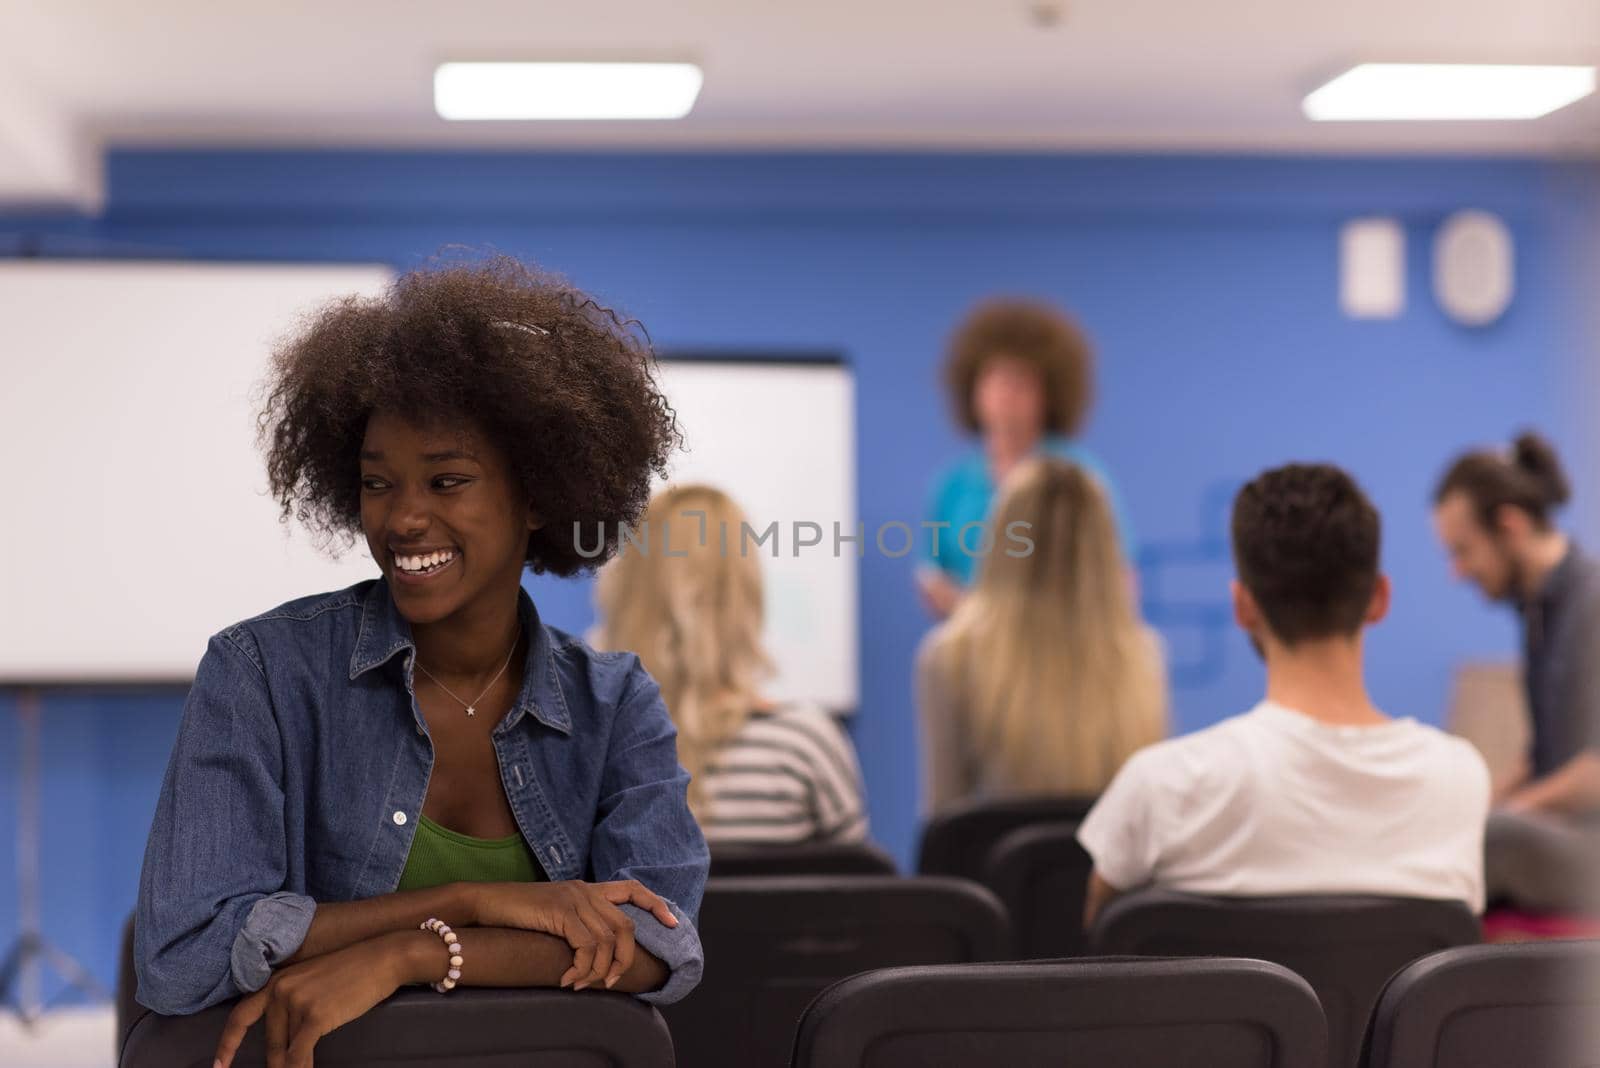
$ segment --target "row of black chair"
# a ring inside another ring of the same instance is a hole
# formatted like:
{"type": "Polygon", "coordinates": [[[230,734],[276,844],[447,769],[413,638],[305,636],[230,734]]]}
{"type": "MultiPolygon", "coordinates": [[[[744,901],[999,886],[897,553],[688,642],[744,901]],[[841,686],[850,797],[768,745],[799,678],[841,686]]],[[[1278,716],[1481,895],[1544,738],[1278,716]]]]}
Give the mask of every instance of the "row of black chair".
{"type": "Polygon", "coordinates": [[[1403,964],[1441,948],[1477,940],[1477,923],[1464,907],[1447,903],[1364,899],[1215,900],[1156,893],[1129,895],[1108,908],[1090,938],[1081,931],[1082,898],[1090,864],[1074,837],[1089,800],[1042,799],[970,805],[932,821],[924,835],[918,868],[962,877],[895,880],[893,862],[876,847],[819,845],[786,849],[714,850],[713,875],[701,913],[701,932],[712,967],[694,995],[665,1011],[681,1065],[779,1065],[786,1063],[799,1014],[813,998],[845,977],[883,968],[954,965],[1095,953],[1101,955],[1247,957],[1276,963],[1305,978],[1320,1001],[1333,1068],[1354,1066],[1364,1027],[1382,983],[1403,964]],[[848,873],[831,878],[791,874],[817,871],[848,873]]]}
{"type": "Polygon", "coordinates": [[[1326,1028],[1315,996],[1302,978],[1276,965],[1251,960],[1161,960],[1114,958],[1057,962],[1027,962],[888,969],[856,976],[830,987],[807,1010],[799,1024],[791,1064],[796,1068],[961,1068],[980,1065],[1035,1066],[1205,1066],[1209,1068],[1321,1068],[1326,1028]]]}
{"type": "MultiPolygon", "coordinates": [[[[1355,1064],[1364,1027],[1382,984],[1405,963],[1438,950],[1479,941],[1480,924],[1460,903],[1357,897],[1265,899],[1214,899],[1145,891],[1112,904],[1091,937],[1082,927],[1083,898],[1092,861],[1075,839],[1079,819],[1093,803],[1090,799],[1051,799],[971,803],[931,820],[923,836],[918,862],[921,872],[975,879],[994,893],[1011,922],[1009,959],[1034,960],[1094,955],[1187,956],[1237,956],[1276,962],[1307,978],[1321,1000],[1330,1031],[1330,1066],[1346,1068],[1355,1064]]],[[[740,872],[871,871],[884,857],[874,848],[834,845],[739,854],[740,872]]],[[[893,955],[894,947],[878,944],[879,964],[912,962],[893,955]]],[[[675,1034],[699,1029],[673,1020],[675,1034]]],[[[709,1006],[720,999],[704,993],[700,1000],[709,1006]]]]}
{"type": "MultiPolygon", "coordinates": [[[[701,933],[708,961],[715,962],[691,997],[664,1012],[685,1064],[782,1065],[798,1014],[810,999],[839,979],[878,968],[1018,960],[1005,910],[994,894],[967,880],[938,877],[792,877],[711,879],[701,913],[701,933]]],[[[1353,1068],[1369,1014],[1384,982],[1409,962],[1437,951],[1478,941],[1477,918],[1460,902],[1365,897],[1205,898],[1148,890],[1118,898],[1102,913],[1087,941],[1095,956],[1236,957],[1270,961],[1303,977],[1320,1001],[1329,1031],[1330,1067],[1353,1068]]],[[[1060,922],[1079,924],[1076,911],[1060,922]]]]}
{"type": "MultiPolygon", "coordinates": [[[[1088,951],[1081,920],[1085,892],[1092,861],[1076,840],[1077,827],[1093,804],[1093,798],[1032,798],[1015,800],[977,801],[959,805],[929,821],[920,841],[917,874],[969,879],[990,889],[1001,901],[1013,925],[1014,951],[1019,960],[1076,956],[1088,951]]],[[[712,878],[795,875],[894,875],[895,863],[881,848],[870,844],[816,843],[781,847],[716,847],[712,853],[712,878]]]]}
{"type": "Polygon", "coordinates": [[[923,830],[917,856],[917,873],[971,879],[991,889],[1002,902],[1012,922],[1016,956],[1020,959],[1042,959],[1075,956],[1089,952],[1081,918],[1092,861],[1077,840],[1076,831],[1096,799],[1066,797],[968,801],[932,817],[923,830]]]}
{"type": "MultiPolygon", "coordinates": [[[[984,1064],[1070,1068],[1106,1065],[1224,1068],[1321,1068],[1325,1063],[1325,1019],[1305,980],[1284,968],[1261,961],[1217,958],[1092,958],[1084,960],[891,969],[853,977],[830,988],[811,1005],[799,1025],[791,1068],[940,1068],[984,1064]]],[[[1511,946],[1468,946],[1442,951],[1407,966],[1387,984],[1373,1012],[1359,1064],[1363,1068],[1579,1068],[1600,1063],[1600,943],[1546,943],[1511,946]]]]}
{"type": "MultiPolygon", "coordinates": [[[[1324,1068],[1327,1027],[1318,999],[1302,977],[1264,961],[1217,958],[1092,958],[1067,961],[928,966],[875,970],[832,984],[804,1008],[787,1063],[793,1068],[953,1068],[1000,1063],[1021,1068],[1098,1068],[1107,1064],[1177,1068],[1324,1068]]],[[[1371,1018],[1359,1068],[1575,1068],[1600,1062],[1600,943],[1456,947],[1413,962],[1387,984],[1371,1018]]],[[[469,989],[448,998],[403,992],[322,1040],[316,1063],[343,1068],[661,1068],[745,1064],[739,1060],[696,1060],[674,1045],[658,1013],[622,994],[469,989]]],[[[141,1016],[129,1034],[120,1063],[126,1068],[200,1068],[209,1063],[228,1005],[188,1017],[141,1016]]],[[[241,1068],[265,1064],[259,1031],[237,1056],[241,1068]]]]}
{"type": "Polygon", "coordinates": [[[1481,929],[1476,918],[1462,902],[1354,896],[1316,896],[1273,898],[1211,898],[1148,890],[1115,899],[1097,920],[1089,936],[1091,953],[1149,956],[1232,956],[1271,961],[1303,977],[1317,994],[1328,1026],[1329,1068],[1352,1068],[1356,1063],[1364,1029],[1384,983],[1408,963],[1441,950],[1478,943],[1481,929]]]}

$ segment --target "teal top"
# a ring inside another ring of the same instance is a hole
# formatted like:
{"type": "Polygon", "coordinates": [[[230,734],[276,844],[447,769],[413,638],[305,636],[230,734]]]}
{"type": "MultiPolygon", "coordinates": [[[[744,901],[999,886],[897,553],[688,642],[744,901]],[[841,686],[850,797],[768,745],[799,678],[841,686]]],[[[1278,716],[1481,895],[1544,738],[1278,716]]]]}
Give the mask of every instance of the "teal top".
{"type": "Polygon", "coordinates": [[[496,839],[473,838],[451,830],[421,815],[397,890],[419,889],[455,882],[546,882],[548,877],[519,833],[496,839]]]}
{"type": "MultiPolygon", "coordinates": [[[[943,471],[936,480],[929,508],[929,522],[946,523],[950,526],[924,531],[922,539],[923,560],[927,565],[939,568],[964,585],[971,584],[983,555],[963,550],[959,534],[965,525],[988,520],[997,490],[985,454],[980,447],[943,471]],[[937,553],[933,550],[935,532],[938,539],[937,553]]],[[[1068,438],[1047,435],[1038,451],[1078,464],[1094,476],[1104,490],[1121,535],[1124,550],[1132,567],[1137,565],[1136,545],[1120,495],[1102,465],[1088,450],[1068,438]]],[[[973,550],[1002,540],[1004,532],[992,532],[988,542],[975,531],[969,531],[964,544],[973,550]]]]}

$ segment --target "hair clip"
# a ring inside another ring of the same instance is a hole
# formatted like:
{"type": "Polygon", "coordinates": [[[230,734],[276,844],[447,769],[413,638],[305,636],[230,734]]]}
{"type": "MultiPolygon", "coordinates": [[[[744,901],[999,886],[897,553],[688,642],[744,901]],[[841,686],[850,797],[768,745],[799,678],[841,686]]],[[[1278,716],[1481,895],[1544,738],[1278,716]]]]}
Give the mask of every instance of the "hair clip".
{"type": "Polygon", "coordinates": [[[491,326],[513,329],[528,333],[540,335],[549,335],[550,331],[542,327],[529,325],[507,320],[496,320],[491,322],[491,326]]]}

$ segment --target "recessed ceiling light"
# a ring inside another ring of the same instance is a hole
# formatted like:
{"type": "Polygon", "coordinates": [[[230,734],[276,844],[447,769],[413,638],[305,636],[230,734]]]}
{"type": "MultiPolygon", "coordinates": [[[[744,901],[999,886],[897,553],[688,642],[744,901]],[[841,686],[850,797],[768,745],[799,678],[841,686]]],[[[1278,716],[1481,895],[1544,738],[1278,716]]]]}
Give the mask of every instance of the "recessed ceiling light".
{"type": "Polygon", "coordinates": [[[454,62],[439,65],[434,76],[435,109],[446,120],[574,120],[675,119],[686,116],[693,106],[703,82],[700,67],[690,63],[454,62]]]}
{"type": "Polygon", "coordinates": [[[1302,105],[1307,118],[1320,121],[1443,120],[1518,120],[1539,118],[1596,91],[1596,69],[1591,66],[1408,64],[1367,63],[1355,66],[1308,95],[1302,105]]]}

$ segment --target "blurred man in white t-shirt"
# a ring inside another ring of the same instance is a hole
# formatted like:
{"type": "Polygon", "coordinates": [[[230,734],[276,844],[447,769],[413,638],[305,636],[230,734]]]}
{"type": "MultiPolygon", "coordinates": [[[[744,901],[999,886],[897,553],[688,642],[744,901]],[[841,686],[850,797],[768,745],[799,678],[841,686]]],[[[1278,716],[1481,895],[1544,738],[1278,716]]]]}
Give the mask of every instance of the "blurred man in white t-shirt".
{"type": "Polygon", "coordinates": [[[1095,862],[1087,897],[1086,925],[1114,896],[1149,884],[1184,892],[1221,895],[1365,894],[1460,900],[1479,913],[1484,907],[1483,837],[1490,796],[1490,774],[1472,745],[1408,718],[1392,719],[1373,705],[1363,680],[1363,628],[1381,620],[1389,607],[1390,585],[1379,569],[1380,519],[1373,506],[1349,475],[1330,465],[1291,465],[1266,472],[1245,486],[1234,501],[1231,536],[1238,579],[1231,585],[1235,617],[1267,664],[1266,696],[1253,710],[1198,732],[1148,747],[1129,759],[1084,822],[1077,837],[1095,862]]]}

